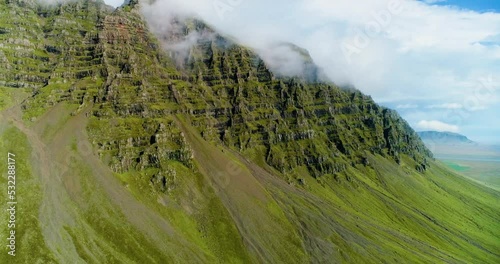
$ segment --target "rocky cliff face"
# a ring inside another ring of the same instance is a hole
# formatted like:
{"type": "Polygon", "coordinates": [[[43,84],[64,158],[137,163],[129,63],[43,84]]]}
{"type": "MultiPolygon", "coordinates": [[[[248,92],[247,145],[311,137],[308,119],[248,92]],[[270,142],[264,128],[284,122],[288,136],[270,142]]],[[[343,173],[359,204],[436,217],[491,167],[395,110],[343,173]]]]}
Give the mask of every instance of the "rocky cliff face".
{"type": "MultiPolygon", "coordinates": [[[[116,171],[143,170],[150,167],[159,168],[162,160],[177,160],[190,167],[190,149],[171,119],[178,114],[186,115],[206,140],[219,144],[223,144],[243,153],[257,153],[265,158],[265,162],[284,174],[293,174],[297,168],[305,167],[312,176],[334,175],[358,164],[365,164],[368,153],[384,156],[399,163],[402,155],[407,155],[415,161],[415,168],[424,172],[431,155],[416,134],[396,112],[379,106],[369,97],[355,90],[342,89],[329,82],[317,82],[317,71],[307,53],[296,48],[305,58],[305,68],[309,69],[307,75],[294,77],[276,76],[256,53],[217,33],[203,22],[193,19],[173,22],[169,32],[161,32],[153,26],[158,40],[150,31],[134,5],[113,12],[101,4],[93,1],[83,1],[50,8],[36,8],[15,16],[11,23],[12,27],[30,23],[37,25],[21,35],[9,34],[9,28],[3,29],[3,38],[7,40],[2,50],[5,87],[31,87],[35,93],[25,104],[27,118],[36,118],[44,109],[62,101],[79,104],[81,110],[90,107],[91,123],[89,129],[92,140],[103,156],[110,156],[110,166],[116,171]]],[[[11,4],[10,13],[20,14],[22,9],[16,4],[11,4]]]]}

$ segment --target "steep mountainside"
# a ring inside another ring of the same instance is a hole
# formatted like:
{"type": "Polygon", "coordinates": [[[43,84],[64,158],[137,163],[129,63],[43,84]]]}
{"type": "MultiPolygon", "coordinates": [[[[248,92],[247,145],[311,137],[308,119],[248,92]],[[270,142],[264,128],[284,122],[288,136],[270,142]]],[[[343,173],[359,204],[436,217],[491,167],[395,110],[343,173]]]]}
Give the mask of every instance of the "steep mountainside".
{"type": "MultiPolygon", "coordinates": [[[[279,44],[294,50],[304,59],[303,73],[289,78],[277,73],[253,51],[218,33],[198,19],[173,20],[167,32],[144,20],[135,1],[115,11],[98,1],[85,0],[50,6],[40,6],[33,2],[9,0],[0,2],[0,131],[2,156],[9,150],[19,158],[19,220],[16,263],[305,263],[442,262],[465,263],[497,263],[500,259],[500,194],[451,173],[435,161],[418,136],[396,112],[379,106],[369,97],[356,90],[342,89],[324,79],[307,52],[290,44],[279,44]]],[[[7,234],[6,218],[2,218],[1,234],[7,234]]],[[[10,255],[2,254],[1,260],[12,262],[10,255]]],[[[8,189],[4,178],[0,183],[2,189],[8,189]]]]}

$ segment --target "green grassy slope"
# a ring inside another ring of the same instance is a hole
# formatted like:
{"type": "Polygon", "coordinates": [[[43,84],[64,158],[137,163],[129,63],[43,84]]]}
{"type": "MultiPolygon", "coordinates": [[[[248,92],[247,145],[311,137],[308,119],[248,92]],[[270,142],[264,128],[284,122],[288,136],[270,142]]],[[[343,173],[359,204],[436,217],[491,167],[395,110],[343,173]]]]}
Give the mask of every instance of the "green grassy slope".
{"type": "MultiPolygon", "coordinates": [[[[305,186],[292,186],[283,180],[276,179],[276,171],[269,167],[264,169],[229,150],[203,149],[204,143],[194,137],[193,145],[195,150],[209,154],[210,159],[196,159],[207,164],[204,165],[228,162],[224,155],[233,158],[239,156],[245,170],[250,170],[251,176],[263,184],[279,206],[277,210],[283,212],[299,233],[311,261],[316,262],[347,262],[351,263],[392,262],[435,263],[440,261],[462,263],[480,262],[487,263],[495,263],[500,257],[496,249],[500,246],[498,218],[500,214],[499,205],[500,194],[451,173],[436,163],[428,173],[420,174],[410,169],[398,166],[395,162],[389,162],[381,156],[370,156],[370,165],[366,167],[360,166],[349,171],[337,179],[327,178],[320,182],[313,180],[307,180],[305,186]]],[[[229,185],[226,192],[236,189],[233,185],[229,185]]],[[[256,190],[250,184],[246,184],[247,189],[256,190]]],[[[252,215],[259,214],[253,209],[252,215]]],[[[296,172],[304,177],[303,172],[296,172]]],[[[247,174],[242,172],[238,176],[247,174]]]]}
{"type": "MultiPolygon", "coordinates": [[[[11,110],[2,114],[2,125],[5,129],[2,135],[2,148],[14,152],[20,161],[18,173],[23,176],[18,178],[20,209],[17,216],[20,223],[18,242],[19,246],[15,263],[54,262],[60,263],[79,262],[101,263],[105,262],[132,263],[148,262],[157,263],[186,261],[202,263],[213,262],[217,259],[226,262],[245,262],[246,255],[235,228],[222,206],[214,200],[198,202],[196,210],[186,210],[171,197],[162,197],[152,194],[150,186],[138,181],[126,183],[127,175],[123,175],[121,182],[94,154],[84,132],[85,124],[82,115],[71,117],[71,106],[60,105],[45,115],[31,127],[25,127],[16,111],[11,110]],[[54,122],[58,125],[54,133],[46,133],[47,129],[54,131],[54,122]],[[29,248],[38,243],[37,252],[29,248]],[[174,203],[170,206],[160,206],[165,203],[174,203]],[[209,219],[213,224],[205,223],[204,219],[209,219]]],[[[202,182],[197,182],[195,173],[192,177],[186,177],[184,191],[197,192],[195,185],[199,184],[202,191],[202,182]]],[[[2,260],[9,261],[9,256],[2,253],[2,260]]],[[[181,199],[186,194],[178,194],[174,199],[181,199]]],[[[6,181],[1,182],[2,189],[6,189],[6,181]]],[[[2,229],[6,225],[2,217],[2,229]]],[[[201,192],[196,195],[210,195],[201,192]]]]}
{"type": "MultiPolygon", "coordinates": [[[[78,133],[85,124],[84,115],[70,116],[72,106],[62,104],[28,128],[18,120],[6,125],[2,135],[3,149],[15,151],[18,157],[21,187],[18,194],[23,204],[18,216],[31,232],[20,231],[18,263],[30,263],[34,260],[61,262],[68,261],[97,263],[108,262],[137,263],[146,259],[153,263],[176,260],[182,263],[284,262],[288,263],[321,262],[371,263],[376,262],[398,263],[402,262],[425,263],[447,262],[460,263],[495,263],[500,257],[497,250],[500,246],[500,194],[452,173],[436,163],[424,175],[380,156],[369,155],[369,165],[356,167],[341,175],[323,178],[319,181],[307,176],[307,170],[296,170],[305,180],[303,185],[290,184],[272,167],[255,165],[260,157],[246,157],[225,147],[217,147],[206,141],[181,117],[176,121],[193,149],[197,171],[184,169],[182,164],[170,163],[183,177],[177,181],[174,191],[166,195],[156,191],[141,177],[148,172],[132,172],[114,176],[85,142],[86,135],[78,133]],[[57,132],[48,134],[46,126],[59,120],[57,132]],[[25,254],[32,243],[40,244],[38,251],[25,254]],[[69,164],[70,171],[64,171],[65,164],[69,164]]],[[[5,118],[15,118],[14,112],[3,111],[2,125],[8,124],[5,118]]],[[[411,159],[404,158],[404,162],[412,163],[411,159]]]]}

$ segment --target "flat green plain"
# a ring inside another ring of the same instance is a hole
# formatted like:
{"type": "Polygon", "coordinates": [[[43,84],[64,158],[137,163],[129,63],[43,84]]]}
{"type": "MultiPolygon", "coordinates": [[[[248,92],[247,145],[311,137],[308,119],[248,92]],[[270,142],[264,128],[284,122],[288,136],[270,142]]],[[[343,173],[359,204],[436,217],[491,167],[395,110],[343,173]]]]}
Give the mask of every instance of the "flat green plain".
{"type": "Polygon", "coordinates": [[[500,161],[496,161],[486,160],[486,161],[475,159],[477,160],[469,160],[465,157],[462,159],[444,159],[443,162],[449,167],[455,171],[463,175],[480,182],[485,184],[485,185],[496,189],[500,189],[500,161]]]}

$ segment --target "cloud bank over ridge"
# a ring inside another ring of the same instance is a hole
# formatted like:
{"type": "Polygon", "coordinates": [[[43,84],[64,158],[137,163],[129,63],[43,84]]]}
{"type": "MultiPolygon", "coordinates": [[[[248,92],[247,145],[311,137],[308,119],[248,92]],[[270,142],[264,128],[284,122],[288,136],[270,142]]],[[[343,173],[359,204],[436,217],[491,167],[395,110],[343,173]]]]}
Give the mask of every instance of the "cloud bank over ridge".
{"type": "Polygon", "coordinates": [[[294,43],[308,50],[314,60],[332,80],[341,85],[351,85],[372,96],[377,101],[390,107],[407,106],[399,109],[403,116],[415,127],[423,120],[435,120],[456,126],[475,139],[494,140],[495,131],[500,131],[500,90],[496,74],[500,71],[500,13],[481,13],[449,6],[437,6],[414,0],[340,0],[336,1],[320,0],[267,1],[257,0],[158,0],[150,5],[142,4],[149,18],[159,23],[167,23],[168,14],[174,12],[198,16],[225,34],[233,36],[246,45],[261,51],[273,43],[284,41],[294,43]],[[483,122],[499,124],[488,130],[479,128],[483,122]]]}

